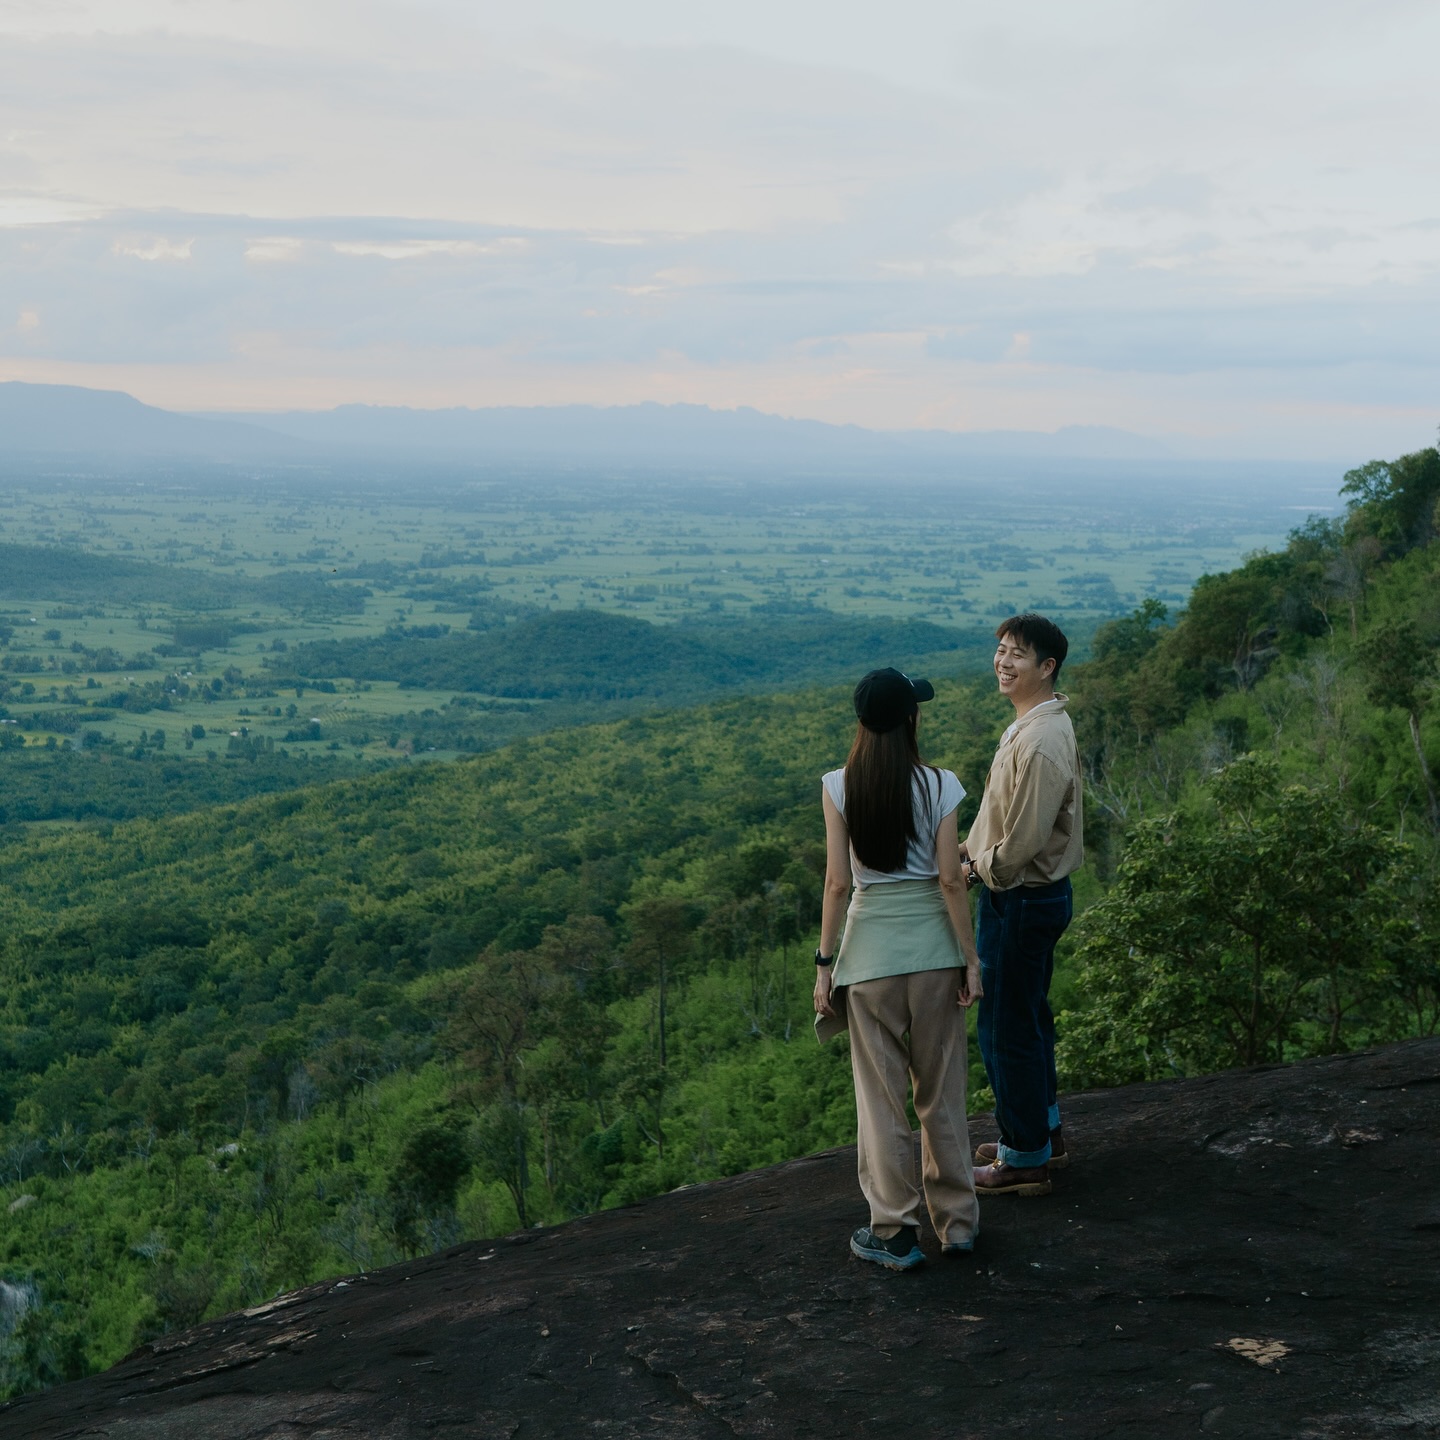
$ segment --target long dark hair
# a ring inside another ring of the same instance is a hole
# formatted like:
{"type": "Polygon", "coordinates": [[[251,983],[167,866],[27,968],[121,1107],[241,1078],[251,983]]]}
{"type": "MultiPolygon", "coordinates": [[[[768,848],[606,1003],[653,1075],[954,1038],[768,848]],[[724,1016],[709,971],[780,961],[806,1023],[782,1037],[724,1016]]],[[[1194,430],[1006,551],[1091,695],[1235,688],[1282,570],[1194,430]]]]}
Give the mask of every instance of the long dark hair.
{"type": "Polygon", "coordinates": [[[855,856],[869,869],[890,874],[905,866],[909,847],[920,839],[916,824],[913,789],[916,770],[927,772],[926,799],[929,808],[928,768],[920,758],[917,739],[917,715],[912,713],[903,723],[885,732],[875,732],[860,724],[845,766],[845,818],[855,856]]]}

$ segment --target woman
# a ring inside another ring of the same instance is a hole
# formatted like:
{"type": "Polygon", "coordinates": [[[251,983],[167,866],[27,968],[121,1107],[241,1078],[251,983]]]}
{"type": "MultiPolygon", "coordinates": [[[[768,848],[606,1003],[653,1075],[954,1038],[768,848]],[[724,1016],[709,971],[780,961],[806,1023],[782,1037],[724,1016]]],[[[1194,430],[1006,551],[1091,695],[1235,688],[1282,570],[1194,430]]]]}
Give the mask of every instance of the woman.
{"type": "Polygon", "coordinates": [[[866,674],[853,693],[858,729],[845,768],[824,774],[822,788],[827,840],[827,866],[814,997],[817,1033],[823,1040],[848,1024],[857,1104],[859,1178],[872,1218],[850,1238],[852,1254],[891,1268],[907,1270],[925,1261],[918,1243],[920,1192],[914,1174],[913,1141],[906,1109],[907,1072],[921,1126],[925,1201],[944,1254],[972,1250],[978,1223],[966,1113],[966,1024],[960,1011],[981,997],[980,975],[958,843],[956,810],[965,793],[954,773],[922,764],[917,745],[918,706],[934,697],[933,686],[887,668],[866,674]],[[854,889],[838,954],[834,951],[853,878],[854,889]]]}

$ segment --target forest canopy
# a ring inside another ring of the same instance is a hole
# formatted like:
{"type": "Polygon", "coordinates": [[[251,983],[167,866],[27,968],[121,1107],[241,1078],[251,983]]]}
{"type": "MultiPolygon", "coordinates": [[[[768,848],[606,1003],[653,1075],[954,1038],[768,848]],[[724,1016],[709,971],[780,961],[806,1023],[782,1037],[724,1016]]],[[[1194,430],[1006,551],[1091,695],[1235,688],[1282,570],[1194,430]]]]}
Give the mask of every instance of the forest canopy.
{"type": "Polygon", "coordinates": [[[599,610],[543,612],[522,616],[507,626],[485,611],[477,628],[452,634],[398,627],[378,638],[307,643],[270,664],[273,671],[312,680],[343,675],[526,699],[585,701],[650,699],[677,706],[737,689],[788,688],[866,668],[876,653],[908,665],[930,657],[954,665],[962,654],[972,665],[989,652],[989,635],[924,622],[845,617],[822,610],[797,607],[719,623],[684,622],[668,627],[599,610]]]}
{"type": "MultiPolygon", "coordinates": [[[[711,702],[535,736],[476,757],[246,795],[240,779],[188,813],[102,821],[44,835],[13,825],[0,833],[0,1174],[5,1202],[3,1384],[15,1392],[109,1363],[143,1339],[312,1280],[527,1224],[544,1223],[853,1139],[853,1104],[844,1045],[819,1048],[809,1036],[808,979],[824,856],[817,776],[843,759],[852,723],[846,686],[711,702]]],[[[1088,861],[1056,983],[1064,1085],[1107,1084],[1343,1050],[1440,1027],[1440,828],[1433,771],[1440,752],[1440,457],[1429,451],[1351,472],[1346,515],[1300,526],[1284,548],[1200,581],[1180,614],[1153,600],[1098,630],[1090,659],[1065,671],[1087,776],[1088,861]]],[[[619,663],[658,687],[669,672],[643,653],[645,632],[622,619],[579,645],[561,622],[393,640],[384,663],[469,664],[477,653],[515,685],[550,666],[577,695],[619,663]]],[[[1007,710],[983,676],[939,682],[921,743],[966,784],[968,821],[1007,710]]],[[[740,673],[755,647],[728,657],[719,628],[679,627],[682,683],[740,673]]],[[[804,673],[816,621],[775,614],[768,674],[804,673]]],[[[878,648],[936,638],[904,628],[853,633],[857,668],[878,648]]],[[[979,671],[972,653],[955,651],[954,670],[979,671]]]]}

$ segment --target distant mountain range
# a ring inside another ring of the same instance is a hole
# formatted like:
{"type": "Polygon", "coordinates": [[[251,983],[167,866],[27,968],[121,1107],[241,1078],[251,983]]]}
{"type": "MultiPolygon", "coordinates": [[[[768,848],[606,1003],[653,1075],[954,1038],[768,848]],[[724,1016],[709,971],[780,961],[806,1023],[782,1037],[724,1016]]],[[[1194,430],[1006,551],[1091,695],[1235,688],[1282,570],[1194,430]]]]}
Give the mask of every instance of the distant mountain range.
{"type": "Polygon", "coordinates": [[[79,387],[8,382],[0,384],[0,455],[7,459],[30,456],[183,459],[225,462],[283,461],[295,457],[298,446],[293,439],[241,421],[178,414],[151,407],[122,392],[93,390],[79,387]]]}
{"type": "Polygon", "coordinates": [[[454,408],[438,410],[348,405],[325,411],[181,414],[148,406],[124,393],[75,387],[0,382],[0,457],[8,461],[33,457],[314,465],[330,459],[424,459],[440,463],[574,468],[679,468],[688,471],[775,466],[873,469],[900,462],[929,466],[982,457],[1028,460],[1162,460],[1176,458],[1163,442],[1106,427],[1070,426],[1052,433],[1021,431],[878,431],[784,418],[748,408],[726,411],[691,405],[454,408]]]}
{"type": "Polygon", "coordinates": [[[604,408],[590,406],[463,408],[436,410],[350,405],[323,412],[256,413],[234,418],[333,452],[361,448],[377,452],[423,451],[454,456],[487,456],[512,460],[528,457],[573,463],[597,460],[671,464],[677,459],[758,462],[876,458],[906,454],[936,458],[987,455],[1088,458],[1166,458],[1171,454],[1163,444],[1129,432],[1101,427],[1070,427],[1054,432],[877,431],[780,417],[750,408],[715,410],[699,405],[647,403],[604,408]]]}

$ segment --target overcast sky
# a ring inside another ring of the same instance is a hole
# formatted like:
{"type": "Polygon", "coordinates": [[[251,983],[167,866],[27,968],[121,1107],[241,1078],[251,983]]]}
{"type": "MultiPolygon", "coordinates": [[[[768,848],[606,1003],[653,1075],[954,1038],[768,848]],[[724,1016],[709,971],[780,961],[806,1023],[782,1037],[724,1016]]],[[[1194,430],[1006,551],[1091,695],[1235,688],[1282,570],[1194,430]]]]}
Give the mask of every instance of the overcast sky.
{"type": "Polygon", "coordinates": [[[168,408],[317,408],[352,401],[426,406],[682,400],[890,428],[1039,429],[1090,423],[1188,438],[1219,453],[1305,456],[1349,463],[1433,443],[1440,414],[1440,135],[1440,5],[1434,0],[1169,0],[1003,5],[959,0],[741,0],[702,7],[661,0],[404,0],[0,0],[0,377],[116,387],[168,408]]]}

